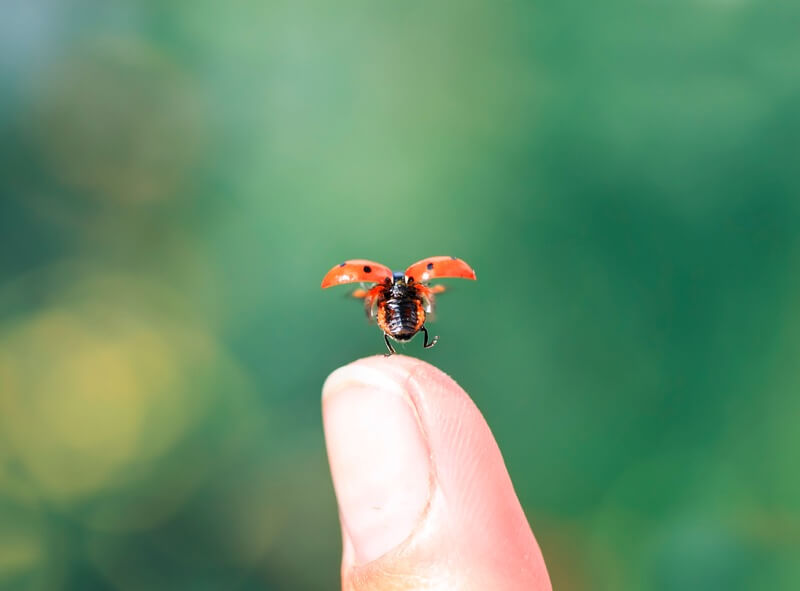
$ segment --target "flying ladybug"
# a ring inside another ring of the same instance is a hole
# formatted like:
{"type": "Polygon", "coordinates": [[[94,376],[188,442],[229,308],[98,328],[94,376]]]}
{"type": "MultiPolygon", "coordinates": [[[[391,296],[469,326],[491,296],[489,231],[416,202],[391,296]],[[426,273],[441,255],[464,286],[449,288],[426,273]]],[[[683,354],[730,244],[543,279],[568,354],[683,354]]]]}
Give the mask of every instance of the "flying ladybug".
{"type": "Polygon", "coordinates": [[[370,321],[376,322],[384,334],[384,340],[389,352],[386,357],[396,352],[389,338],[399,342],[409,342],[420,330],[424,336],[424,348],[431,348],[438,342],[438,335],[430,339],[424,322],[433,312],[435,295],[446,291],[443,285],[428,286],[428,282],[433,279],[444,278],[455,278],[476,279],[475,271],[463,260],[450,256],[433,256],[410,265],[405,271],[393,271],[388,267],[371,261],[359,259],[345,261],[331,269],[325,276],[321,288],[356,282],[375,284],[368,288],[356,289],[352,295],[364,300],[365,310],[370,321]]]}

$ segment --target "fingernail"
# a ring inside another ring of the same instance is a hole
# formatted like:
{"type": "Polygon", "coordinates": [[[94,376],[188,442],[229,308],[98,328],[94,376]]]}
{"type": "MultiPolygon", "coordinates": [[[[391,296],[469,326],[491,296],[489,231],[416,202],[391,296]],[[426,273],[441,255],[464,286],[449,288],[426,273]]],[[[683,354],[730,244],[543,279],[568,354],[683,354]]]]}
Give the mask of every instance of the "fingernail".
{"type": "Polygon", "coordinates": [[[356,562],[362,564],[376,559],[397,546],[411,535],[427,505],[430,494],[431,469],[429,448],[420,428],[417,415],[408,393],[404,390],[402,377],[355,365],[339,369],[330,376],[323,387],[323,409],[326,440],[330,464],[343,527],[354,549],[356,562]]]}

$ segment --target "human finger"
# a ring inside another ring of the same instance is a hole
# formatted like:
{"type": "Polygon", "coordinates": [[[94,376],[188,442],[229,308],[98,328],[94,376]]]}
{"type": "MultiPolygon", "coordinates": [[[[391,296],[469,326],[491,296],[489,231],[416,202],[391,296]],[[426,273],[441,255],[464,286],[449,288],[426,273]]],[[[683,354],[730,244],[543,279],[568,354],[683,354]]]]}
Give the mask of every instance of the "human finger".
{"type": "Polygon", "coordinates": [[[433,366],[416,359],[397,355],[359,360],[332,373],[323,387],[323,416],[329,459],[339,507],[343,534],[342,582],[344,591],[367,591],[413,589],[484,590],[535,590],[551,588],[543,558],[514,491],[498,447],[482,415],[466,393],[451,378],[433,366]]]}

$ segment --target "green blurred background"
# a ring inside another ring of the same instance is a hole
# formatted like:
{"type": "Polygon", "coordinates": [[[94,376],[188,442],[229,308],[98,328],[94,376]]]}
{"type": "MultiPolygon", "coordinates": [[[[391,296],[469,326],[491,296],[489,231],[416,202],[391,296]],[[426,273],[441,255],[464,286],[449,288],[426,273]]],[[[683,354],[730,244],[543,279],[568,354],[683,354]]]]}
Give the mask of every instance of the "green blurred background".
{"type": "Polygon", "coordinates": [[[0,590],[327,590],[337,588],[340,545],[335,501],[326,462],[319,410],[320,384],[331,370],[358,357],[384,352],[380,334],[341,290],[320,291],[321,276],[343,258],[368,258],[399,268],[428,255],[456,254],[476,267],[478,283],[456,282],[439,301],[438,347],[424,353],[418,340],[404,349],[445,369],[469,391],[493,428],[558,590],[799,589],[800,585],[800,202],[800,3],[727,0],[660,2],[346,2],[5,0],[0,24],[0,590]]]}

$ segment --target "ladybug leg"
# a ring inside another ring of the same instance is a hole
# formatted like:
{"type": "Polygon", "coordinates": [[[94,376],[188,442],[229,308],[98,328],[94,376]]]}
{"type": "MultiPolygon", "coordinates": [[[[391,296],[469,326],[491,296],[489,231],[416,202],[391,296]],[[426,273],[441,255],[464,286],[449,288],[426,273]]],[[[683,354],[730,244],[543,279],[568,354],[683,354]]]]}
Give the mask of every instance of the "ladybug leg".
{"type": "Polygon", "coordinates": [[[438,341],[439,336],[434,336],[432,340],[429,343],[429,337],[427,329],[423,325],[420,330],[422,330],[424,335],[424,348],[428,349],[433,347],[438,341]]]}
{"type": "Polygon", "coordinates": [[[389,353],[384,354],[384,357],[388,357],[396,353],[396,351],[392,345],[387,334],[384,333],[384,339],[387,347],[389,351],[389,353]]]}

